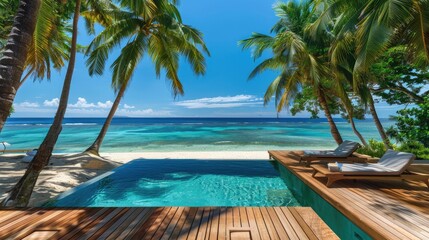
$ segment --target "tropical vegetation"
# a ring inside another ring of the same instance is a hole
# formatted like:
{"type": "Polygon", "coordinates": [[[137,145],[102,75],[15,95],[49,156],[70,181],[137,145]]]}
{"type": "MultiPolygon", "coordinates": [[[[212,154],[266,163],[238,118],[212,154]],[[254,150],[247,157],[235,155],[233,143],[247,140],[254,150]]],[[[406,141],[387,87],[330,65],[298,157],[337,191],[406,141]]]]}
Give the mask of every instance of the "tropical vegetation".
{"type": "MultiPolygon", "coordinates": [[[[240,42],[244,49],[251,48],[253,57],[258,59],[264,51],[269,50],[273,56],[263,61],[250,74],[251,79],[264,70],[275,70],[280,74],[268,87],[265,96],[266,103],[274,96],[277,110],[290,109],[292,114],[305,110],[310,112],[313,117],[318,117],[319,108],[324,110],[331,128],[331,133],[336,141],[340,143],[340,133],[335,131],[334,121],[328,115],[340,113],[349,120],[353,129],[363,144],[367,145],[365,140],[355,127],[353,118],[362,119],[366,113],[371,114],[386,149],[393,147],[379,118],[375,106],[376,96],[391,104],[421,103],[427,93],[428,73],[428,63],[429,1],[379,1],[310,0],[298,2],[279,3],[273,9],[280,19],[271,31],[275,36],[253,33],[251,37],[240,42]],[[321,101],[320,96],[321,91],[329,100],[321,101]]],[[[389,130],[390,135],[399,142],[404,143],[412,138],[424,145],[415,135],[403,141],[405,132],[398,134],[407,127],[412,127],[416,131],[426,124],[420,122],[429,116],[419,104],[420,116],[415,108],[398,111],[397,126],[389,130]]],[[[375,145],[373,140],[367,148],[375,145]]]]}

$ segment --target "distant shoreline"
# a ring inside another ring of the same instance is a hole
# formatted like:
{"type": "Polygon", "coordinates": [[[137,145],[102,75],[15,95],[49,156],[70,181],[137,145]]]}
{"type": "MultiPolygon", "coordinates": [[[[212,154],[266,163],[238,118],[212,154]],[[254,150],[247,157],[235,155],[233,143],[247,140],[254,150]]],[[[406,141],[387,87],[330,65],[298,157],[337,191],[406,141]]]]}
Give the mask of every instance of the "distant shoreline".
{"type": "MultiPolygon", "coordinates": [[[[323,117],[313,119],[308,117],[278,117],[280,118],[272,117],[140,117],[124,116],[120,116],[118,117],[114,117],[114,119],[238,119],[236,120],[243,119],[266,119],[270,120],[283,119],[294,119],[301,120],[305,119],[310,121],[313,120],[321,120],[321,119],[325,120],[327,118],[323,117]]],[[[11,117],[7,119],[52,119],[55,117],[11,117]]],[[[104,119],[107,117],[65,117],[65,119],[104,119]]],[[[339,121],[338,120],[347,122],[347,120],[343,118],[337,117],[332,118],[337,121],[339,121]]],[[[355,119],[355,121],[365,121],[372,120],[372,118],[366,118],[362,120],[355,119]]],[[[390,120],[390,118],[379,118],[385,120],[390,120]]]]}

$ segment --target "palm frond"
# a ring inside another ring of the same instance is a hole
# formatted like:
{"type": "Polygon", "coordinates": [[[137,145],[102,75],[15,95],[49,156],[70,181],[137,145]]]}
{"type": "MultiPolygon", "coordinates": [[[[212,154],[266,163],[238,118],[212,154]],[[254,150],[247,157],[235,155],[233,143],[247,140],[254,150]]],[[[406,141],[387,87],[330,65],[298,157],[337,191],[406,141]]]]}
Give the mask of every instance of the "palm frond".
{"type": "Polygon", "coordinates": [[[267,70],[276,70],[281,69],[284,67],[285,59],[283,58],[277,57],[279,58],[269,58],[263,61],[258,65],[254,68],[254,69],[250,74],[248,78],[249,80],[254,78],[255,77],[259,74],[267,70]]]}
{"type": "Polygon", "coordinates": [[[242,45],[242,49],[247,49],[251,48],[252,50],[252,57],[255,59],[259,58],[265,50],[270,49],[273,47],[274,43],[274,38],[268,35],[266,35],[258,33],[252,33],[251,37],[247,39],[242,40],[237,43],[240,45],[242,45]]]}
{"type": "Polygon", "coordinates": [[[148,41],[147,37],[143,34],[138,34],[137,36],[124,47],[123,47],[119,56],[115,60],[110,67],[113,71],[112,80],[112,87],[117,91],[124,84],[128,84],[132,76],[135,71],[137,65],[143,57],[146,49],[148,45],[148,41]]]}

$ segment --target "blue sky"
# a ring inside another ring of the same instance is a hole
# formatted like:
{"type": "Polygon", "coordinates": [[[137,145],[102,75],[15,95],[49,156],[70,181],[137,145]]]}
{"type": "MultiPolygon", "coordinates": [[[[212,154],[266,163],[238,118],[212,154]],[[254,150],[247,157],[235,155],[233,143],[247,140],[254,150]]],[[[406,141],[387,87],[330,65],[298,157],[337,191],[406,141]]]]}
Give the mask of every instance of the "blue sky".
{"type": "MultiPolygon", "coordinates": [[[[250,50],[242,51],[237,42],[250,36],[252,32],[268,33],[271,27],[277,20],[272,8],[275,1],[253,0],[236,0],[232,1],[222,0],[189,0],[180,2],[180,9],[184,23],[191,25],[203,32],[205,41],[211,53],[211,57],[207,57],[207,73],[203,76],[196,77],[186,63],[182,61],[179,72],[179,76],[184,86],[185,94],[174,99],[170,90],[170,86],[163,76],[157,80],[150,60],[145,59],[141,62],[125,95],[116,116],[141,117],[276,117],[276,112],[272,103],[264,107],[262,101],[263,94],[268,85],[276,76],[276,72],[268,72],[263,74],[251,81],[247,81],[247,76],[260,60],[255,62],[250,56],[250,50]]],[[[90,77],[85,64],[85,59],[82,54],[78,53],[66,117],[105,117],[115,97],[114,93],[110,86],[111,74],[107,67],[103,76],[90,77]]],[[[65,68],[59,72],[54,72],[50,81],[32,82],[30,78],[18,92],[14,105],[16,110],[12,117],[54,117],[59,98],[65,73],[65,68]]],[[[380,116],[385,117],[395,113],[398,107],[380,103],[378,107],[380,116]]],[[[78,42],[82,44],[88,44],[92,37],[87,35],[81,20],[78,42]]],[[[117,56],[119,48],[110,54],[110,63],[117,56]]],[[[280,117],[292,117],[287,111],[282,111],[280,117]]],[[[298,117],[307,117],[308,113],[301,113],[298,117]]]]}

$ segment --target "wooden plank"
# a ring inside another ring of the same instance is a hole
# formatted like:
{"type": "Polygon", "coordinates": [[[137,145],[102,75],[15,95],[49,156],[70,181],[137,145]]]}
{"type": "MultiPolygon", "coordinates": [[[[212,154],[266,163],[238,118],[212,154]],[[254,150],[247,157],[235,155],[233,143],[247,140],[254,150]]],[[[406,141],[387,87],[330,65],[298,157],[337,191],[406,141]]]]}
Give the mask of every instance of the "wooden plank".
{"type": "Polygon", "coordinates": [[[97,236],[95,233],[99,230],[107,225],[112,220],[122,215],[122,213],[127,209],[121,208],[114,208],[113,211],[106,216],[97,221],[95,225],[93,225],[90,229],[80,236],[78,237],[81,239],[87,239],[96,238],[97,236]]]}
{"type": "Polygon", "coordinates": [[[127,239],[142,239],[145,237],[149,240],[153,235],[159,226],[160,222],[162,222],[167,215],[171,208],[167,207],[165,208],[159,208],[154,211],[146,221],[142,224],[138,223],[134,229],[130,232],[126,238],[127,239]]]}
{"type": "Polygon", "coordinates": [[[170,210],[166,216],[161,220],[154,224],[156,231],[148,231],[144,237],[142,238],[145,239],[150,239],[159,240],[175,215],[178,210],[178,208],[176,207],[171,207],[170,210]]]}
{"type": "Polygon", "coordinates": [[[189,233],[186,238],[184,234],[179,238],[181,239],[196,239],[197,235],[198,235],[199,229],[202,219],[204,212],[204,208],[197,208],[197,211],[191,225],[189,233]]]}
{"type": "Polygon", "coordinates": [[[14,231],[6,231],[6,235],[3,235],[2,238],[19,239],[21,239],[32,233],[36,228],[44,222],[48,222],[49,223],[55,220],[55,218],[64,213],[64,211],[62,210],[55,210],[57,211],[53,211],[48,215],[44,215],[43,218],[32,218],[30,223],[23,225],[21,225],[22,227],[14,229],[14,231]],[[16,230],[20,230],[17,233],[16,230]]]}
{"type": "Polygon", "coordinates": [[[8,223],[10,221],[15,217],[19,218],[18,215],[22,215],[25,214],[26,211],[6,210],[0,210],[0,226],[1,226],[8,223]]]}
{"type": "Polygon", "coordinates": [[[234,226],[233,213],[233,208],[229,207],[225,210],[227,211],[226,226],[234,226]]]}
{"type": "Polygon", "coordinates": [[[127,225],[124,224],[125,229],[124,230],[122,226],[121,229],[120,236],[116,237],[111,235],[111,238],[108,239],[130,239],[139,228],[137,227],[144,227],[147,222],[151,222],[148,219],[153,216],[157,216],[162,210],[162,208],[158,208],[155,210],[152,208],[145,208],[127,225]]]}
{"type": "Polygon", "coordinates": [[[22,218],[22,216],[30,214],[31,212],[35,212],[38,210],[31,209],[27,210],[22,210],[16,211],[18,210],[12,211],[14,210],[1,211],[0,214],[0,227],[18,219],[22,218]],[[4,212],[4,216],[3,214],[4,212]]]}
{"type": "Polygon", "coordinates": [[[246,209],[243,207],[239,207],[241,208],[237,208],[239,209],[240,217],[241,226],[244,227],[250,227],[247,215],[246,209]]]}
{"type": "Polygon", "coordinates": [[[285,215],[290,223],[294,226],[294,228],[298,235],[300,235],[302,229],[302,233],[306,235],[306,238],[313,240],[319,239],[317,237],[312,230],[307,224],[300,216],[299,214],[294,215],[295,211],[293,213],[294,208],[281,208],[281,210],[285,215]]]}
{"type": "Polygon", "coordinates": [[[308,239],[304,232],[302,232],[302,229],[298,227],[299,225],[295,224],[297,223],[291,220],[294,218],[290,219],[287,218],[279,207],[275,207],[273,208],[283,227],[291,239],[308,239]]]}
{"type": "Polygon", "coordinates": [[[15,232],[20,229],[24,226],[35,221],[37,221],[46,217],[55,212],[51,210],[41,210],[39,211],[30,212],[30,214],[25,214],[20,217],[20,218],[16,219],[16,218],[8,223],[0,227],[0,239],[2,239],[9,235],[13,232],[15,232]]]}
{"type": "MultiPolygon", "coordinates": [[[[61,238],[66,239],[72,239],[74,238],[76,234],[80,234],[84,232],[86,230],[85,229],[89,228],[92,223],[101,217],[105,216],[111,212],[111,209],[107,208],[97,208],[99,209],[94,209],[96,212],[84,218],[80,219],[79,224],[74,228],[73,229],[66,232],[61,233],[61,238]]],[[[75,222],[78,219],[74,219],[75,222]]]]}
{"type": "Polygon", "coordinates": [[[248,218],[248,221],[252,236],[252,239],[257,240],[263,239],[260,234],[259,231],[258,227],[256,222],[260,220],[261,219],[256,219],[254,213],[253,214],[253,210],[251,207],[247,207],[243,209],[247,210],[246,211],[246,214],[248,218]]]}
{"type": "Polygon", "coordinates": [[[209,221],[211,212],[211,208],[206,207],[205,209],[204,207],[204,212],[202,217],[198,231],[198,233],[196,239],[200,240],[205,239],[206,239],[207,232],[209,228],[209,221]]]}
{"type": "Polygon", "coordinates": [[[415,225],[415,223],[409,225],[408,221],[394,221],[396,219],[388,216],[392,214],[396,214],[404,219],[401,220],[407,220],[406,215],[411,214],[411,212],[400,212],[401,206],[396,204],[394,207],[394,211],[384,212],[380,211],[380,208],[390,205],[386,199],[378,200],[374,194],[373,198],[367,200],[374,202],[379,202],[379,207],[375,207],[369,208],[373,211],[367,211],[368,206],[365,203],[366,200],[360,196],[355,194],[353,197],[356,201],[360,201],[354,204],[356,211],[361,211],[366,217],[371,218],[367,221],[372,221],[376,224],[380,226],[389,226],[379,231],[387,231],[395,235],[404,239],[407,238],[413,238],[414,236],[420,238],[428,238],[429,232],[425,235],[422,231],[420,227],[415,225]]]}
{"type": "MultiPolygon", "coordinates": [[[[266,225],[271,239],[281,239],[279,234],[274,226],[274,224],[267,209],[268,208],[262,207],[258,209],[260,210],[264,220],[265,225],[266,225]]],[[[282,239],[290,239],[288,238],[290,237],[286,236],[282,239]]]]}
{"type": "Polygon", "coordinates": [[[241,227],[242,225],[241,226],[240,213],[239,208],[232,208],[232,215],[233,227],[241,227]]]}
{"type": "Polygon", "coordinates": [[[176,225],[170,237],[170,239],[178,239],[179,235],[181,231],[185,226],[188,215],[193,213],[193,208],[185,207],[187,208],[184,208],[183,212],[179,220],[178,220],[176,225]]]}
{"type": "Polygon", "coordinates": [[[210,229],[208,237],[209,240],[213,240],[218,239],[219,225],[219,219],[220,209],[218,208],[214,208],[213,210],[212,208],[212,213],[210,217],[210,225],[209,223],[210,229]]]}
{"type": "Polygon", "coordinates": [[[260,211],[260,208],[255,208],[252,208],[253,214],[258,230],[260,238],[264,240],[265,239],[272,239],[272,238],[269,234],[265,221],[260,211]]]}
{"type": "MultiPolygon", "coordinates": [[[[274,209],[272,208],[266,208],[270,218],[271,218],[273,225],[279,236],[279,239],[297,239],[290,236],[286,231],[286,226],[283,226],[274,209]]],[[[288,229],[291,226],[287,226],[288,229]]],[[[285,222],[285,224],[289,224],[287,223],[285,222]]],[[[295,236],[297,235],[292,235],[295,236]]]]}
{"type": "Polygon", "coordinates": [[[58,239],[70,227],[68,226],[74,227],[74,223],[73,219],[79,219],[80,216],[84,215],[87,211],[80,209],[75,209],[73,210],[67,209],[63,211],[59,210],[58,212],[61,212],[60,216],[54,216],[50,218],[45,218],[39,221],[29,225],[26,229],[20,229],[19,235],[9,237],[15,239],[20,239],[28,235],[32,232],[36,231],[54,231],[56,232],[52,235],[52,239],[58,239]]]}
{"type": "Polygon", "coordinates": [[[219,209],[219,226],[218,235],[218,239],[222,240],[226,239],[227,235],[226,231],[227,227],[227,208],[223,207],[219,209]]]}
{"type": "MultiPolygon", "coordinates": [[[[306,229],[306,225],[313,232],[315,237],[319,239],[339,239],[336,235],[320,218],[311,208],[307,207],[296,207],[292,208],[288,208],[288,209],[292,214],[296,220],[301,224],[299,225],[306,229]]],[[[310,239],[314,239],[311,236],[310,239]]],[[[308,232],[308,230],[304,231],[308,232]]]]}
{"type": "Polygon", "coordinates": [[[118,232],[117,229],[132,216],[138,213],[138,209],[134,208],[130,208],[132,209],[128,209],[126,213],[125,213],[109,227],[98,237],[101,239],[106,239],[112,234],[115,232],[118,232]]]}
{"type": "Polygon", "coordinates": [[[172,234],[174,229],[175,228],[185,209],[184,207],[178,207],[176,212],[172,218],[170,222],[166,228],[164,232],[159,234],[159,236],[158,238],[156,234],[153,238],[154,239],[168,240],[172,234]]]}
{"type": "Polygon", "coordinates": [[[185,222],[177,237],[179,239],[186,239],[188,236],[191,230],[191,227],[195,219],[198,209],[199,208],[191,208],[185,220],[185,222]]]}
{"type": "MultiPolygon", "coordinates": [[[[133,208],[122,218],[120,219],[123,221],[117,221],[121,223],[120,224],[117,228],[108,235],[106,236],[102,236],[106,239],[118,239],[120,234],[124,233],[124,232],[141,213],[147,209],[145,208],[133,208]]],[[[126,235],[125,234],[122,238],[122,239],[125,238],[126,235]]]]}

